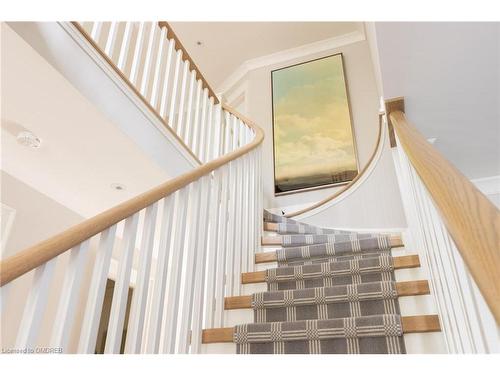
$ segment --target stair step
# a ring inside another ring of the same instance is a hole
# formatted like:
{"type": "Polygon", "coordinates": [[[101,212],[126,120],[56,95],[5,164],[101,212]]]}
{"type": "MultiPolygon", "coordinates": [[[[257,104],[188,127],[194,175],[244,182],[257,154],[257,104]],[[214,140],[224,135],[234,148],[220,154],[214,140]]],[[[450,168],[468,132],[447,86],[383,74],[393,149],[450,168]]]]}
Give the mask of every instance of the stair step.
{"type": "MultiPolygon", "coordinates": [[[[282,236],[278,235],[276,236],[262,236],[261,242],[262,246],[281,246],[282,244],[282,236]]],[[[403,247],[404,245],[401,236],[395,235],[390,237],[390,241],[391,247],[395,248],[396,247],[403,247]]]]}
{"type": "MultiPolygon", "coordinates": [[[[397,282],[396,285],[396,289],[399,297],[408,296],[412,296],[425,295],[430,294],[429,284],[427,280],[419,280],[415,281],[397,282]]],[[[251,308],[252,298],[252,295],[241,296],[225,297],[225,310],[242,309],[251,308]]]]}
{"type": "MultiPolygon", "coordinates": [[[[419,255],[407,255],[403,256],[393,257],[394,269],[415,268],[420,267],[419,255]]],[[[266,272],[268,271],[255,271],[253,272],[242,273],[241,278],[242,284],[247,284],[254,283],[265,282],[266,272]]],[[[275,257],[274,260],[266,260],[269,262],[276,261],[275,257]]],[[[265,263],[263,262],[257,262],[257,259],[255,263],[265,263]]]]}
{"type": "MultiPolygon", "coordinates": [[[[272,251],[273,252],[263,252],[255,254],[255,263],[258,264],[273,262],[276,262],[277,260],[277,256],[276,252],[272,251]]],[[[420,265],[416,266],[417,267],[420,265]]]]}
{"type": "MultiPolygon", "coordinates": [[[[437,332],[441,331],[438,315],[419,315],[417,316],[403,316],[402,318],[403,333],[407,334],[410,333],[416,333],[437,332]]],[[[229,327],[227,328],[220,328],[204,329],[202,336],[202,343],[206,344],[213,343],[229,343],[233,342],[234,332],[234,327],[229,327]]]]}

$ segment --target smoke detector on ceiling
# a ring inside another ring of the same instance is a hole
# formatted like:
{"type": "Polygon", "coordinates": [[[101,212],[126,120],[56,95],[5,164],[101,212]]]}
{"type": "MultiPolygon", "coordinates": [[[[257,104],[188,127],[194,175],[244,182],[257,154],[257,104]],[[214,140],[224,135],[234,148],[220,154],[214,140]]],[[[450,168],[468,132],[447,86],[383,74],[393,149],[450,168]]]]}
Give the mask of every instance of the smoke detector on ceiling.
{"type": "Polygon", "coordinates": [[[41,140],[34,134],[29,131],[22,131],[18,133],[17,138],[17,142],[22,145],[27,147],[34,148],[39,148],[41,145],[41,140]]]}

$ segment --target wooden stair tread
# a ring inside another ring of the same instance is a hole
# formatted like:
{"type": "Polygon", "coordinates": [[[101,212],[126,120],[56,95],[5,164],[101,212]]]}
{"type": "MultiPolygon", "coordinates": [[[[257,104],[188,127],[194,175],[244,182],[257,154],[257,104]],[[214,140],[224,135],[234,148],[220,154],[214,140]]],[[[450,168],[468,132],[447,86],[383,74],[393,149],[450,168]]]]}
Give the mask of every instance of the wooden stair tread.
{"type": "MultiPolygon", "coordinates": [[[[410,296],[425,295],[430,293],[429,285],[427,280],[419,280],[415,281],[396,282],[396,289],[399,297],[410,296]]],[[[226,310],[239,309],[251,308],[252,296],[250,295],[243,296],[239,296],[225,297],[225,301],[224,305],[226,310]]]]}
{"type": "MultiPolygon", "coordinates": [[[[420,262],[418,262],[418,255],[405,255],[407,256],[394,257],[394,268],[409,268],[420,267],[420,262]],[[419,263],[412,266],[415,261],[419,263]],[[402,265],[407,264],[407,267],[402,265]]],[[[259,253],[255,254],[255,263],[257,264],[274,262],[278,261],[275,251],[267,251],[269,252],[259,253]]]]}
{"type": "MultiPolygon", "coordinates": [[[[262,236],[261,241],[262,246],[278,246],[282,245],[282,237],[281,235],[278,235],[274,236],[262,236]]],[[[395,235],[390,237],[390,241],[392,249],[393,248],[399,247],[403,247],[404,245],[401,236],[395,235]]]]}
{"type": "MultiPolygon", "coordinates": [[[[401,256],[393,257],[394,269],[413,268],[420,267],[419,255],[407,255],[405,256],[401,256]]],[[[266,271],[258,271],[252,272],[242,273],[242,283],[245,284],[250,283],[261,282],[265,281],[265,277],[266,271]]],[[[256,254],[256,263],[263,263],[276,261],[276,252],[270,252],[268,253],[262,253],[256,254]],[[260,258],[259,256],[259,261],[257,261],[257,254],[265,254],[268,256],[260,258]],[[268,254],[273,254],[275,258],[273,258],[268,254]],[[266,259],[265,261],[262,259],[266,259]]]]}
{"type": "MultiPolygon", "coordinates": [[[[438,315],[419,315],[417,316],[403,316],[402,319],[403,333],[407,334],[410,333],[417,333],[436,332],[441,331],[438,315]]],[[[204,329],[202,336],[202,343],[206,344],[213,343],[233,343],[234,327],[230,327],[228,328],[220,328],[204,329]]]]}

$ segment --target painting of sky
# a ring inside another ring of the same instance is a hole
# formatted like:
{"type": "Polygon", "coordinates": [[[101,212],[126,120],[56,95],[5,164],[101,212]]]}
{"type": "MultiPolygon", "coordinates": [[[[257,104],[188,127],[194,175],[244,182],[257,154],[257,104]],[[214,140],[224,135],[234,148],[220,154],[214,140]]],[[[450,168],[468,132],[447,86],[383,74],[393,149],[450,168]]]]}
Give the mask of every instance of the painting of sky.
{"type": "Polygon", "coordinates": [[[277,70],[272,72],[273,116],[275,172],[275,192],[279,193],[349,181],[355,177],[358,171],[343,68],[342,55],[340,54],[277,70]]]}

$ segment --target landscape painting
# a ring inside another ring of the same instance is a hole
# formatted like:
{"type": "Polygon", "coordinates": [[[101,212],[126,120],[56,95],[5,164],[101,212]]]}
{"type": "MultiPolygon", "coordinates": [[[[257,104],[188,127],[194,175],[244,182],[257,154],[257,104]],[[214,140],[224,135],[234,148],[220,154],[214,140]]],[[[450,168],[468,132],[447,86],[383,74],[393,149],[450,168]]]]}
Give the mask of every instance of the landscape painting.
{"type": "Polygon", "coordinates": [[[351,120],[346,82],[344,73],[342,53],[272,71],[272,95],[274,151],[275,194],[279,195],[306,189],[320,188],[351,181],[358,174],[358,167],[355,143],[351,120]]]}

